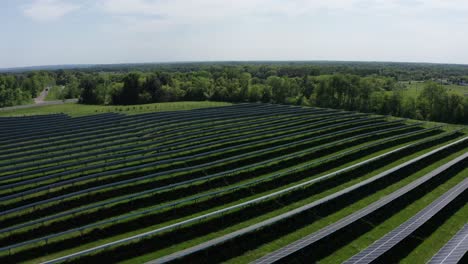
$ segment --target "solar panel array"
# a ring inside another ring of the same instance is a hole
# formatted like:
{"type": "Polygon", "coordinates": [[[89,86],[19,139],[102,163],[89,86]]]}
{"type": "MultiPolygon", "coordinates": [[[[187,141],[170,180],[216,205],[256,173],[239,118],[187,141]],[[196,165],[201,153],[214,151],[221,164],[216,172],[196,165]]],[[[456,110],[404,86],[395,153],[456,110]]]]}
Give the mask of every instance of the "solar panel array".
{"type": "MultiPolygon", "coordinates": [[[[298,252],[335,233],[370,214],[387,205],[404,195],[414,190],[426,182],[437,176],[443,172],[449,169],[453,166],[463,161],[468,158],[468,153],[463,154],[465,155],[460,156],[432,171],[424,176],[396,191],[388,195],[366,207],[318,231],[296,241],[255,261],[255,263],[272,263],[281,260],[298,252]]],[[[389,172],[384,172],[381,174],[386,174],[389,172]]]]}
{"type": "Polygon", "coordinates": [[[197,237],[209,235],[210,230],[220,228],[209,223],[219,221],[234,226],[244,218],[243,212],[251,212],[255,217],[278,210],[270,219],[255,220],[248,228],[236,230],[214,239],[206,239],[196,246],[169,256],[183,257],[218,246],[224,242],[262,231],[263,227],[275,226],[283,221],[291,222],[297,215],[351,193],[356,193],[391,174],[417,167],[421,159],[439,159],[443,153],[451,153],[466,143],[459,130],[444,132],[440,126],[425,128],[419,122],[409,124],[401,119],[391,121],[384,117],[336,110],[260,104],[240,104],[232,106],[175,112],[148,113],[129,116],[113,113],[73,118],[61,114],[35,117],[0,118],[0,263],[31,261],[61,262],[82,257],[93,262],[111,253],[136,254],[137,251],[123,249],[144,244],[148,239],[158,241],[160,237],[175,236],[182,230],[194,230],[197,237]],[[315,202],[303,201],[315,187],[349,180],[346,176],[363,177],[368,167],[372,169],[437,145],[444,146],[392,169],[348,188],[342,187],[337,192],[315,202]],[[267,207],[279,201],[290,207],[290,211],[267,207]],[[302,204],[293,204],[294,198],[302,204]]]}
{"type": "Polygon", "coordinates": [[[429,220],[451,202],[463,193],[468,187],[468,178],[467,178],[449,190],[436,200],[401,225],[387,234],[359,253],[348,259],[345,263],[349,264],[354,263],[370,263],[377,259],[393,247],[411,235],[416,230],[429,220]]]}
{"type": "MultiPolygon", "coordinates": [[[[426,157],[434,154],[452,146],[458,144],[468,141],[468,137],[466,137],[457,141],[420,156],[391,169],[381,173],[367,180],[361,182],[345,189],[301,207],[283,214],[271,218],[254,225],[242,229],[198,245],[158,259],[150,263],[154,264],[159,263],[165,263],[188,256],[195,253],[226,242],[237,237],[248,234],[254,231],[268,226],[281,221],[285,219],[293,217],[305,211],[330,201],[370,183],[387,176],[426,157]]],[[[272,256],[267,256],[263,259],[259,259],[258,263],[269,263],[274,262],[276,258],[280,259],[285,256],[293,252],[302,247],[302,243],[306,244],[308,243],[307,238],[305,242],[300,241],[299,245],[294,244],[292,248],[287,248],[286,250],[272,256]]],[[[434,171],[435,175],[442,171],[447,169],[449,167],[444,167],[434,171]]],[[[456,159],[452,165],[466,158],[468,154],[465,154],[462,158],[456,159]]],[[[378,202],[376,208],[370,208],[369,211],[377,210],[376,209],[380,203],[378,202]]],[[[328,232],[336,232],[333,228],[331,231],[325,231],[328,232]]],[[[319,181],[318,177],[314,182],[319,181]]],[[[325,175],[324,177],[329,177],[329,175],[325,175]]],[[[395,198],[399,197],[398,193],[395,198]]],[[[407,188],[411,190],[411,186],[407,188]]],[[[365,165],[366,163],[359,165],[365,165]]],[[[311,238],[313,241],[315,238],[311,238]]],[[[368,213],[367,210],[364,212],[368,213]]]]}

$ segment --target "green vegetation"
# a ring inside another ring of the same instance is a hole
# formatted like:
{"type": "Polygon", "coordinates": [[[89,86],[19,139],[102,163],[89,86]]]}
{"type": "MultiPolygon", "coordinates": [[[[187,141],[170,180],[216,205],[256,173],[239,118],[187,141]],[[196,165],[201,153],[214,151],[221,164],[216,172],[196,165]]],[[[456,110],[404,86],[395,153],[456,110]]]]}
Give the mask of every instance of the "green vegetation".
{"type": "Polygon", "coordinates": [[[62,90],[63,92],[64,87],[58,86],[53,86],[49,88],[48,89],[48,93],[46,97],[45,98],[46,102],[47,101],[61,100],[64,99],[62,95],[62,90]]]}
{"type": "Polygon", "coordinates": [[[41,71],[37,72],[23,73],[18,75],[6,74],[0,74],[0,107],[12,106],[31,103],[33,98],[37,97],[42,90],[46,87],[54,84],[55,82],[54,74],[50,72],[41,71]]]}
{"type": "Polygon", "coordinates": [[[237,103],[244,102],[258,102],[322,107],[396,116],[429,121],[463,124],[468,123],[468,99],[467,95],[468,79],[468,67],[461,65],[439,65],[425,64],[333,62],[247,63],[195,63],[162,65],[114,65],[94,67],[78,70],[62,70],[4,74],[0,74],[0,107],[26,103],[46,87],[51,87],[47,100],[78,99],[80,103],[98,105],[134,105],[164,102],[187,101],[213,101],[237,103]]]}
{"type": "MultiPolygon", "coordinates": [[[[403,92],[405,96],[410,96],[414,98],[417,98],[424,89],[426,82],[418,82],[414,81],[412,82],[401,82],[401,83],[404,87],[404,88],[403,92]]],[[[447,84],[448,85],[442,85],[449,94],[451,93],[463,96],[468,93],[468,85],[447,84]]]]}
{"type": "Polygon", "coordinates": [[[138,105],[112,106],[104,105],[87,105],[83,104],[69,103],[58,105],[53,105],[37,106],[23,109],[7,110],[0,110],[0,116],[17,116],[40,115],[63,113],[72,116],[80,116],[111,112],[127,114],[136,114],[153,112],[187,110],[199,108],[223,106],[231,105],[230,103],[224,102],[213,102],[209,101],[189,102],[181,101],[183,102],[176,102],[158,103],[138,105]]]}

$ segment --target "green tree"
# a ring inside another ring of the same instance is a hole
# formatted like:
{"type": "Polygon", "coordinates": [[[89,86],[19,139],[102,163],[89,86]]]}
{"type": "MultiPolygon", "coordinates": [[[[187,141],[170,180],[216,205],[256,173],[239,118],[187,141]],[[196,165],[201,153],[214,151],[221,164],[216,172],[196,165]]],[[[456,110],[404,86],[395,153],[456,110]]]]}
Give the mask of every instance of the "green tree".
{"type": "Polygon", "coordinates": [[[80,103],[87,104],[103,104],[104,102],[98,95],[97,90],[98,80],[94,77],[88,77],[88,78],[81,80],[79,87],[80,87],[82,92],[81,93],[79,100],[80,103]]]}

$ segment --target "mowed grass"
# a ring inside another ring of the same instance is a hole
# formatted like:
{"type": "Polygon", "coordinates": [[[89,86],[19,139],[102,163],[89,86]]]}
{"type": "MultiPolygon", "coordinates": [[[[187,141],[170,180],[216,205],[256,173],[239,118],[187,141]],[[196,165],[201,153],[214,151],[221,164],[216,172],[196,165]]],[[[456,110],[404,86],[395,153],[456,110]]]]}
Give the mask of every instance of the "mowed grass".
{"type": "Polygon", "coordinates": [[[231,105],[231,103],[206,101],[183,101],[181,102],[171,102],[135,105],[128,105],[124,106],[114,105],[88,105],[73,103],[69,103],[58,105],[46,105],[21,109],[0,111],[0,116],[6,117],[9,116],[19,116],[42,115],[62,113],[72,116],[81,116],[113,112],[127,114],[138,114],[152,112],[188,110],[199,108],[226,106],[231,105]]]}
{"type": "Polygon", "coordinates": [[[47,96],[45,97],[45,101],[61,100],[60,99],[60,95],[63,88],[60,86],[52,86],[54,87],[50,87],[47,96]]]}
{"type": "MultiPolygon", "coordinates": [[[[412,98],[417,98],[418,96],[423,90],[426,83],[424,82],[418,82],[412,81],[414,82],[401,82],[407,87],[403,90],[405,96],[414,97],[412,98]]],[[[463,96],[468,93],[468,86],[452,85],[443,85],[443,86],[447,91],[450,94],[458,94],[462,96],[463,96]]]]}

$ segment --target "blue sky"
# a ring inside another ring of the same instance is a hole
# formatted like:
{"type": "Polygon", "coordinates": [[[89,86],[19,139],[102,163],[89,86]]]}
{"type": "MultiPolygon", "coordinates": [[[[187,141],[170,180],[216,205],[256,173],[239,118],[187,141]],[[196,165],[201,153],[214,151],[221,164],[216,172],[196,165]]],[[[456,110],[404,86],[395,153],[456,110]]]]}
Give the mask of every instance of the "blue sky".
{"type": "Polygon", "coordinates": [[[186,61],[244,60],[348,60],[371,61],[396,61],[458,63],[468,64],[468,1],[463,0],[146,0],[0,0],[0,68],[38,65],[186,61]]]}

